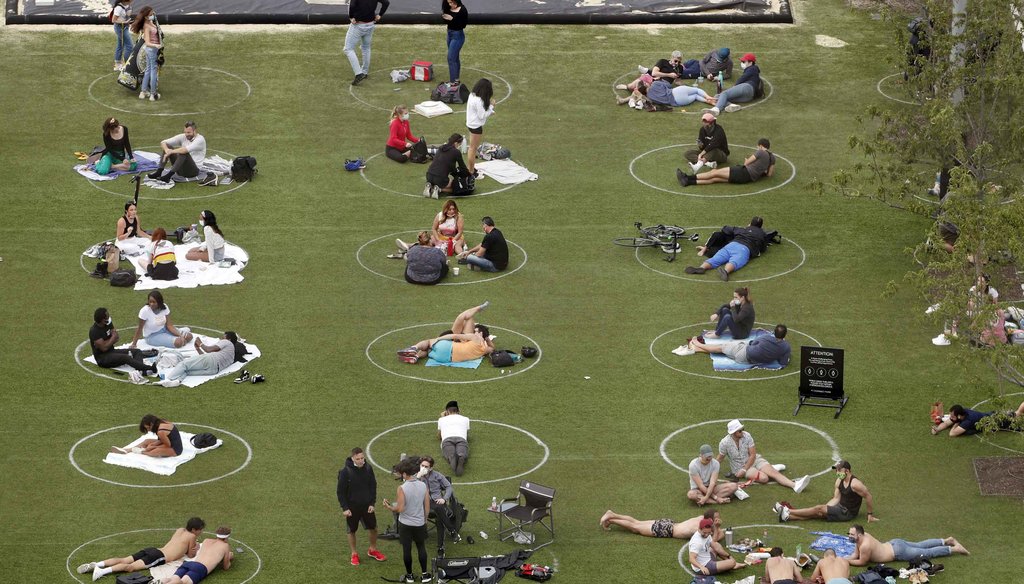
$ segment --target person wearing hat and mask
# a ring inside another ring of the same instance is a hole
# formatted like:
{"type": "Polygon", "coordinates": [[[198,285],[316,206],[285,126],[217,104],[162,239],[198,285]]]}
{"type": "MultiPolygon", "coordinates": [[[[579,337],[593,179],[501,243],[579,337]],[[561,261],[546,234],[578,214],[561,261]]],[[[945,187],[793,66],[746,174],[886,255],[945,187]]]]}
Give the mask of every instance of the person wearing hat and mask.
{"type": "Polygon", "coordinates": [[[723,48],[712,50],[700,61],[700,70],[702,78],[712,81],[716,79],[719,72],[721,72],[724,79],[730,79],[733,73],[734,65],[730,57],[730,49],[724,46],[723,48]]]}
{"type": "Polygon", "coordinates": [[[755,91],[761,83],[760,70],[756,63],[756,56],[752,53],[747,53],[742,57],[740,62],[743,73],[734,86],[727,89],[717,95],[717,101],[715,106],[706,110],[717,117],[723,111],[734,111],[734,108],[726,108],[732,103],[744,103],[754,100],[755,91]]]}
{"type": "Polygon", "coordinates": [[[709,444],[703,444],[699,450],[699,456],[691,461],[688,467],[690,487],[686,497],[700,506],[710,503],[717,503],[722,504],[729,503],[731,495],[738,489],[739,485],[735,482],[717,483],[721,463],[714,459],[713,450],[709,444]]]}
{"type": "Polygon", "coordinates": [[[471,421],[460,413],[458,401],[451,400],[446,405],[438,422],[438,436],[441,443],[442,455],[451,467],[455,476],[463,476],[465,463],[468,459],[468,433],[471,421]]]}
{"type": "Polygon", "coordinates": [[[717,117],[710,113],[704,113],[702,117],[702,125],[699,131],[695,149],[685,152],[684,157],[692,165],[695,174],[702,166],[706,165],[713,169],[719,164],[723,165],[727,164],[730,152],[725,131],[717,122],[717,117]]]}
{"type": "Polygon", "coordinates": [[[827,503],[808,508],[794,509],[784,502],[776,502],[773,509],[778,515],[780,521],[815,519],[822,519],[832,522],[846,522],[854,520],[859,514],[862,502],[866,503],[867,509],[867,522],[879,521],[873,512],[874,508],[873,499],[868,489],[861,480],[855,477],[852,473],[850,462],[841,460],[832,465],[837,477],[834,489],[834,495],[827,503]]]}
{"type": "Polygon", "coordinates": [[[753,439],[750,433],[744,430],[743,424],[735,418],[727,424],[728,434],[720,441],[718,454],[716,460],[720,462],[727,456],[729,457],[731,472],[737,478],[764,484],[771,480],[798,493],[802,492],[809,482],[810,477],[806,475],[794,482],[780,473],[780,469],[772,465],[758,453],[753,439]]]}
{"type": "Polygon", "coordinates": [[[714,520],[705,518],[701,520],[698,530],[691,538],[688,545],[689,559],[692,568],[695,572],[705,575],[711,575],[720,574],[732,570],[745,568],[746,564],[736,562],[721,545],[713,541],[714,525],[714,520]]]}

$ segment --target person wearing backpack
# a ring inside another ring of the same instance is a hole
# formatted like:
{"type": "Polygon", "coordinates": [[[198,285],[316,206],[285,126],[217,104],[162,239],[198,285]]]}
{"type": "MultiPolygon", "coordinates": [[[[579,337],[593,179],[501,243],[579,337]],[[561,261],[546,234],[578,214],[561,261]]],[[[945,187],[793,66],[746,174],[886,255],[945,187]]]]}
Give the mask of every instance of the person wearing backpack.
{"type": "Polygon", "coordinates": [[[120,71],[123,67],[124,63],[131,56],[134,46],[131,37],[130,25],[132,20],[131,7],[132,0],[117,0],[110,14],[110,19],[113,24],[116,37],[116,43],[113,68],[116,71],[120,71]]]}
{"type": "Polygon", "coordinates": [[[740,63],[743,73],[734,86],[723,91],[717,95],[717,101],[714,107],[703,110],[705,113],[710,112],[717,118],[723,111],[733,111],[733,108],[727,108],[732,103],[746,103],[758,97],[762,83],[760,75],[760,70],[756,62],[756,56],[752,53],[747,53],[741,58],[740,63]]]}
{"type": "Polygon", "coordinates": [[[450,86],[457,87],[460,83],[461,64],[460,52],[465,42],[465,30],[468,20],[468,12],[461,0],[442,0],[442,18],[447,24],[447,59],[449,71],[450,86]]]}

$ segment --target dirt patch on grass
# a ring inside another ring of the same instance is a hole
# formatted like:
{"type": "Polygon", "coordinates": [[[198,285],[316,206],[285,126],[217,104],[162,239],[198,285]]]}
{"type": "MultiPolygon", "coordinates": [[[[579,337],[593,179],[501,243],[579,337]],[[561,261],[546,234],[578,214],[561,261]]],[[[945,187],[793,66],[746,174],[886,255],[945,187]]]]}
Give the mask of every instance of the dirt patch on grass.
{"type": "Polygon", "coordinates": [[[974,458],[973,462],[977,481],[982,495],[1019,497],[1024,498],[1024,457],[1016,456],[1014,457],[992,457],[974,458]]]}

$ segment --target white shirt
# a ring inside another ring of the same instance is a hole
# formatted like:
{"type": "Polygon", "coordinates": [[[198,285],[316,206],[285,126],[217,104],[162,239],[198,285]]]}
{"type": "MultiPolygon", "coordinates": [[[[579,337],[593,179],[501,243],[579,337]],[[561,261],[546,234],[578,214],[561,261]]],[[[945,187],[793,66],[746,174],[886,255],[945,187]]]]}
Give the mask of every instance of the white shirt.
{"type": "Polygon", "coordinates": [[[466,124],[468,128],[479,128],[484,126],[488,117],[495,112],[493,105],[489,105],[486,109],[481,98],[472,93],[470,93],[466,106],[466,124]]]}
{"type": "Polygon", "coordinates": [[[692,536],[688,545],[688,551],[696,554],[696,558],[699,565],[692,566],[695,570],[699,570],[703,566],[707,565],[711,560],[711,551],[712,536],[703,537],[699,531],[692,536]]]}
{"type": "Polygon", "coordinates": [[[234,344],[230,341],[226,339],[220,339],[214,344],[220,348],[221,350],[211,353],[214,358],[219,370],[223,370],[230,366],[234,361],[235,355],[234,344]]]}
{"type": "Polygon", "coordinates": [[[185,147],[193,160],[197,166],[201,165],[206,156],[207,147],[205,139],[203,135],[196,133],[192,141],[188,140],[183,132],[164,141],[167,146],[173,149],[185,147]]]}
{"type": "Polygon", "coordinates": [[[441,434],[441,440],[443,441],[449,438],[461,438],[468,441],[468,431],[470,426],[470,422],[468,418],[460,414],[450,414],[440,418],[438,422],[438,429],[441,434]]]}
{"type": "Polygon", "coordinates": [[[143,329],[143,336],[146,337],[157,332],[164,329],[166,325],[166,320],[170,313],[170,309],[168,305],[158,313],[155,313],[147,303],[139,312],[138,318],[144,322],[143,329]]]}
{"type": "Polygon", "coordinates": [[[224,238],[209,226],[204,226],[204,233],[205,241],[198,248],[210,251],[210,259],[212,262],[213,256],[213,251],[224,247],[225,242],[224,238]]]}

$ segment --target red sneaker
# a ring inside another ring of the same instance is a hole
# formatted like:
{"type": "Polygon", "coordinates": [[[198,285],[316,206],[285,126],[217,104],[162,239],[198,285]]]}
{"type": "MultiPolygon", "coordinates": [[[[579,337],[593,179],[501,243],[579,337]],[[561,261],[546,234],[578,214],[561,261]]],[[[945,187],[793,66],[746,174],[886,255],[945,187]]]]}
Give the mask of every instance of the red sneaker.
{"type": "Polygon", "coordinates": [[[370,549],[372,550],[368,550],[367,554],[375,560],[381,562],[386,561],[386,557],[381,551],[374,549],[370,549]]]}
{"type": "Polygon", "coordinates": [[[353,553],[351,556],[351,565],[356,566],[360,565],[360,559],[358,553],[353,553]]]}

